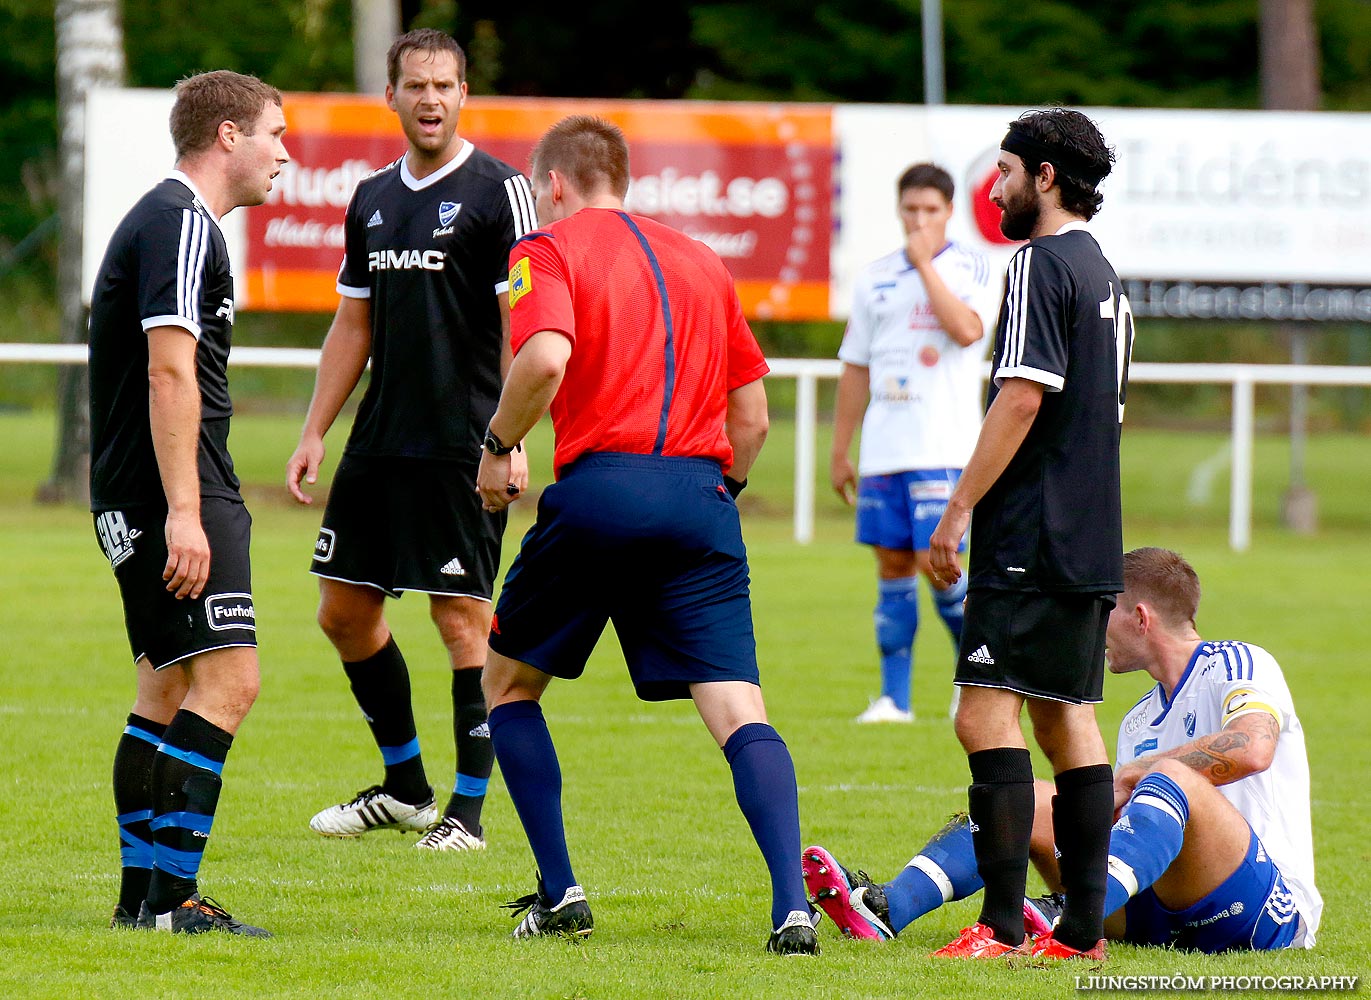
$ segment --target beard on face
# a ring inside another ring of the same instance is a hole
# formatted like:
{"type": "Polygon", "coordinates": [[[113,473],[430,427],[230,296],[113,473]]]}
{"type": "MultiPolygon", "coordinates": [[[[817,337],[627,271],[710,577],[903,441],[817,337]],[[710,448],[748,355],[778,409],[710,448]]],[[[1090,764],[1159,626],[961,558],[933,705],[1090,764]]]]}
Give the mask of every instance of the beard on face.
{"type": "Polygon", "coordinates": [[[1034,190],[1026,185],[1018,189],[1005,191],[1002,201],[1002,217],[1000,221],[1001,232],[1008,239],[1017,241],[1029,239],[1037,226],[1041,210],[1039,201],[1034,190]]]}

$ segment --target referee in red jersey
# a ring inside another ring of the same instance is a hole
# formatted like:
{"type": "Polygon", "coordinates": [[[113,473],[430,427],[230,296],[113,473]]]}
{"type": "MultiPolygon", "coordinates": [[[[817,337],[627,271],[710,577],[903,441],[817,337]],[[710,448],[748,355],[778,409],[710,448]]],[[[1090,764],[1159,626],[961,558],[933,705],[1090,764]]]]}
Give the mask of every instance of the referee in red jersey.
{"type": "Polygon", "coordinates": [[[531,176],[540,229],[521,239],[509,254],[513,363],[487,434],[476,486],[488,510],[502,510],[515,496],[509,455],[550,406],[555,434],[555,483],[542,494],[537,517],[506,577],[495,614],[484,681],[494,751],[541,872],[537,891],[511,905],[525,914],[513,936],[591,933],[591,910],[572,870],[564,834],[559,761],[538,701],[553,677],[578,678],[608,621],[613,621],[637,694],[647,702],[690,697],[732,768],[736,797],[767,863],[772,883],[770,951],[806,955],[819,951],[800,871],[793,861],[800,847],[796,781],[788,748],[766,719],[756,660],[746,555],[735,500],[767,434],[766,362],[745,320],[729,273],[713,251],[679,232],[622,209],[629,180],[628,148],[620,129],[602,119],[573,115],[552,127],[533,150],[531,176]]]}

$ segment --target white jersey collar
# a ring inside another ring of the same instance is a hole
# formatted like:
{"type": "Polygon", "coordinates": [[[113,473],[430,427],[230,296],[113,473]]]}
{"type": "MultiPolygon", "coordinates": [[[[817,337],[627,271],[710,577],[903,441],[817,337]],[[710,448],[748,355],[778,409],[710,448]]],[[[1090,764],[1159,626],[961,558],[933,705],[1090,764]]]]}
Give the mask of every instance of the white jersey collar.
{"type": "Polygon", "coordinates": [[[1086,222],[1082,220],[1073,220],[1068,222],[1058,229],[1053,235],[1061,235],[1073,231],[1083,231],[1090,232],[1086,222]]]}
{"type": "Polygon", "coordinates": [[[177,169],[173,169],[165,179],[174,180],[179,182],[189,189],[193,196],[218,226],[220,219],[215,214],[202,194],[188,175],[177,169]]]}
{"type": "Polygon", "coordinates": [[[438,182],[455,171],[470,158],[475,148],[471,142],[463,139],[461,149],[448,163],[422,178],[416,178],[410,170],[407,154],[401,158],[400,175],[402,182],[410,189],[416,191],[424,189],[438,182]]]}

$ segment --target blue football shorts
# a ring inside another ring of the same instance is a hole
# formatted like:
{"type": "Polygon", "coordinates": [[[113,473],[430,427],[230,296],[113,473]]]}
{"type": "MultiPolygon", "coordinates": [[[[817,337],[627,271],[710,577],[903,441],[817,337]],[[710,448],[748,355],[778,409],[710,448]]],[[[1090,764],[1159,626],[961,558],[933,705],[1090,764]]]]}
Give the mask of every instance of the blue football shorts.
{"type": "Polygon", "coordinates": [[[536,522],[525,536],[498,597],[490,638],[492,650],[560,678],[579,677],[607,622],[613,622],[637,695],[646,702],[689,697],[689,684],[718,681],[759,682],[750,599],[748,567],[737,508],[724,486],[719,464],[711,460],[597,452],[578,459],[540,497],[536,522]]]}
{"type": "MultiPolygon", "coordinates": [[[[859,483],[857,500],[856,539],[863,544],[904,551],[928,551],[931,536],[960,477],[961,469],[943,469],[918,470],[862,477],[859,483]]],[[[965,550],[966,542],[964,537],[958,551],[965,550]]]]}
{"type": "Polygon", "coordinates": [[[1300,924],[1296,902],[1279,870],[1254,832],[1250,832],[1250,841],[1244,861],[1228,879],[1204,899],[1182,911],[1168,910],[1148,887],[1125,904],[1125,941],[1136,944],[1168,946],[1213,954],[1233,950],[1278,950],[1292,946],[1300,924]]]}

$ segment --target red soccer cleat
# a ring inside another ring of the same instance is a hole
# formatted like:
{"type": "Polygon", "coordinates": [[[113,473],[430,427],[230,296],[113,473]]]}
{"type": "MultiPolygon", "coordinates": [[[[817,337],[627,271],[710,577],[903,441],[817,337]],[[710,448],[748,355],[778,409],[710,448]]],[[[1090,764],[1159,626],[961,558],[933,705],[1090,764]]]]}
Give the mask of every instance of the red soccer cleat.
{"type": "Polygon", "coordinates": [[[991,959],[1015,955],[1028,956],[1030,947],[1029,939],[1025,937],[1024,942],[1017,946],[1006,944],[994,938],[992,929],[984,924],[978,923],[962,930],[957,939],[942,948],[932,953],[930,957],[952,959],[991,959]]]}
{"type": "Polygon", "coordinates": [[[1054,939],[1052,931],[1039,936],[1033,941],[1031,953],[1034,958],[1057,960],[1062,959],[1084,959],[1092,961],[1104,961],[1106,957],[1106,940],[1102,938],[1089,950],[1080,950],[1054,939]]]}

